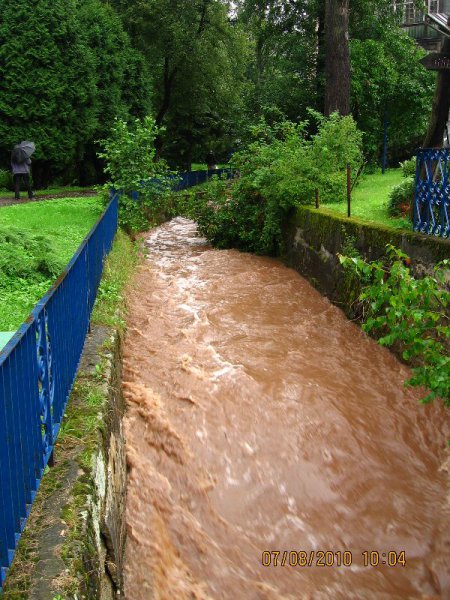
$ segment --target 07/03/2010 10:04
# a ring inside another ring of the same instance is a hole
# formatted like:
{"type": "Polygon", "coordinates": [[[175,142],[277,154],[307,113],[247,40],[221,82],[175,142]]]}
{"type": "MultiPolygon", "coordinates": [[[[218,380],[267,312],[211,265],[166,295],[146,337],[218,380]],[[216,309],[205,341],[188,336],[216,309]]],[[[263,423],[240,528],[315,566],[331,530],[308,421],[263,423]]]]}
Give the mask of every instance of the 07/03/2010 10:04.
{"type": "MultiPolygon", "coordinates": [[[[261,562],[264,567],[288,566],[293,567],[351,567],[354,562],[354,554],[350,551],[312,550],[308,551],[284,550],[264,550],[262,554],[261,562]]],[[[406,567],[406,554],[404,550],[398,552],[393,550],[387,552],[371,551],[366,550],[359,554],[363,558],[360,564],[365,567],[371,567],[384,566],[393,567],[397,566],[406,567]]]]}

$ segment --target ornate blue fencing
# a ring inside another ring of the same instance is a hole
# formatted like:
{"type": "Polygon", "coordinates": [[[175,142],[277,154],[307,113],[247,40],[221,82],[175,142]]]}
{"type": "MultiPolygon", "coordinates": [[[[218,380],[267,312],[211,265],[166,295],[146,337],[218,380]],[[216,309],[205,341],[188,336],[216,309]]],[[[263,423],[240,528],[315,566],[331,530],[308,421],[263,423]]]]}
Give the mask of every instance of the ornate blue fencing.
{"type": "Polygon", "coordinates": [[[449,219],[450,197],[449,166],[449,149],[422,149],[418,151],[417,157],[414,200],[414,211],[413,218],[415,231],[443,237],[450,237],[450,223],[449,219]]]}
{"type": "Polygon", "coordinates": [[[67,401],[76,376],[103,268],[103,260],[110,249],[117,229],[118,199],[115,195],[100,219],[85,239],[60,277],[36,306],[28,318],[0,353],[0,591],[30,510],[45,468],[52,453],[67,401]]]}
{"type": "MultiPolygon", "coordinates": [[[[214,176],[223,177],[230,179],[235,175],[231,168],[223,168],[219,169],[199,171],[179,172],[168,179],[173,181],[171,188],[174,193],[206,182],[214,176]]],[[[156,186],[161,185],[161,181],[157,178],[153,178],[150,183],[151,185],[156,186]]],[[[139,192],[134,190],[131,194],[132,199],[137,200],[139,199],[139,192]]]]}
{"type": "Polygon", "coordinates": [[[180,191],[196,185],[204,183],[214,176],[222,177],[224,176],[228,179],[233,176],[233,171],[229,168],[223,168],[221,169],[217,169],[205,171],[195,171],[179,173],[178,177],[180,179],[174,187],[174,191],[180,191]]]}

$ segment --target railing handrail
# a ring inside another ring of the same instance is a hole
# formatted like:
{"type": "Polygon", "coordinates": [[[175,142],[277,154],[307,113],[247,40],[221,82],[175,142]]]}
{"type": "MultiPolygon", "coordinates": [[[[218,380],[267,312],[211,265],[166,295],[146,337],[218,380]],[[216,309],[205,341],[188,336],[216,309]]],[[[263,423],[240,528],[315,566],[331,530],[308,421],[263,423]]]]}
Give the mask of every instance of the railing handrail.
{"type": "Polygon", "coordinates": [[[0,445],[0,463],[2,482],[0,489],[0,592],[45,469],[53,451],[68,399],[75,380],[103,268],[103,260],[110,249],[117,229],[118,195],[114,194],[102,214],[81,243],[61,274],[35,306],[28,317],[0,353],[0,438],[4,443],[0,445]]]}

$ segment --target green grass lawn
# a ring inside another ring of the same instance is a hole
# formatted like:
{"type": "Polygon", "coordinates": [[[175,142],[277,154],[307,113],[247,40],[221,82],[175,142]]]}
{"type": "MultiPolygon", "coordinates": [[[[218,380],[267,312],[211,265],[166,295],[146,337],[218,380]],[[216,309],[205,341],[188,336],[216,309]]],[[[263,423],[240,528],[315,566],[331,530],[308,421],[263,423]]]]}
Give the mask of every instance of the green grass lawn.
{"type": "MultiPolygon", "coordinates": [[[[103,209],[99,197],[82,197],[22,204],[4,207],[0,207],[0,227],[13,229],[18,228],[29,234],[40,235],[50,242],[54,258],[65,264],[69,261],[80,244],[97,220],[103,209]]],[[[53,281],[44,277],[37,277],[33,280],[21,277],[2,276],[1,268],[2,256],[8,249],[0,247],[0,331],[12,331],[18,328],[28,315],[38,300],[44,295],[53,281]]]]}
{"type": "MultiPolygon", "coordinates": [[[[206,163],[193,163],[191,166],[191,170],[194,171],[202,171],[207,170],[207,166],[206,163]]],[[[221,164],[217,164],[217,168],[219,169],[226,168],[230,166],[231,165],[227,164],[219,163],[221,164]]]]}
{"type": "MultiPolygon", "coordinates": [[[[383,175],[381,171],[363,176],[359,183],[353,188],[352,197],[351,212],[352,216],[364,220],[378,223],[396,228],[402,228],[411,229],[411,221],[407,218],[396,218],[390,217],[387,211],[387,205],[389,194],[393,186],[399,184],[402,179],[402,174],[401,169],[390,169],[383,175]]],[[[322,205],[320,209],[329,210],[343,214],[347,214],[347,203],[332,203],[322,205]]]]}

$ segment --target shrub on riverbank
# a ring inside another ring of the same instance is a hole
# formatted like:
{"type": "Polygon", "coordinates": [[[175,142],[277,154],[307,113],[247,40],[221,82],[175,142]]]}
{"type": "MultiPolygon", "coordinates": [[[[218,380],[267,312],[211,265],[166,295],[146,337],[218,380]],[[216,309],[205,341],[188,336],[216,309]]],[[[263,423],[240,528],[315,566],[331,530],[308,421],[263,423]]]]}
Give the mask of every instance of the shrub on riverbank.
{"type": "Polygon", "coordinates": [[[396,217],[410,214],[414,196],[415,174],[416,163],[414,158],[400,164],[403,178],[398,185],[394,186],[389,195],[388,208],[388,212],[390,216],[396,217]]]}
{"type": "Polygon", "coordinates": [[[110,180],[105,186],[104,200],[106,205],[109,201],[109,188],[113,187],[122,192],[119,201],[119,224],[129,232],[138,232],[149,228],[151,224],[160,221],[169,197],[173,180],[165,160],[155,160],[156,156],[155,141],[161,133],[152,117],[147,117],[142,120],[136,119],[130,124],[118,118],[111,129],[110,137],[100,142],[104,150],[98,156],[106,161],[105,172],[109,174],[110,180]],[[138,192],[138,198],[132,198],[132,192],[138,192]]]}
{"type": "Polygon", "coordinates": [[[363,289],[360,298],[363,304],[365,319],[363,330],[377,334],[379,344],[400,349],[404,360],[413,365],[413,376],[406,382],[410,385],[427,387],[428,392],[422,402],[428,402],[438,397],[443,399],[446,405],[450,407],[450,293],[447,287],[445,270],[450,267],[450,260],[444,260],[435,267],[434,276],[426,276],[420,279],[414,278],[409,267],[411,261],[407,255],[392,246],[387,246],[387,261],[367,262],[357,257],[340,257],[341,263],[354,269],[362,281],[363,289]]]}
{"type": "Polygon", "coordinates": [[[320,189],[322,202],[343,201],[346,196],[346,165],[350,164],[354,175],[362,163],[362,137],[351,117],[344,117],[334,114],[327,118],[312,112],[318,124],[318,133],[309,139],[307,135],[308,122],[304,122],[297,125],[286,121],[271,128],[264,122],[253,128],[254,142],[246,149],[233,155],[233,166],[240,174],[230,187],[223,181],[213,181],[193,204],[190,214],[197,222],[201,233],[218,247],[234,247],[262,254],[276,254],[280,251],[283,224],[291,209],[301,204],[312,204],[316,188],[320,189]]]}

